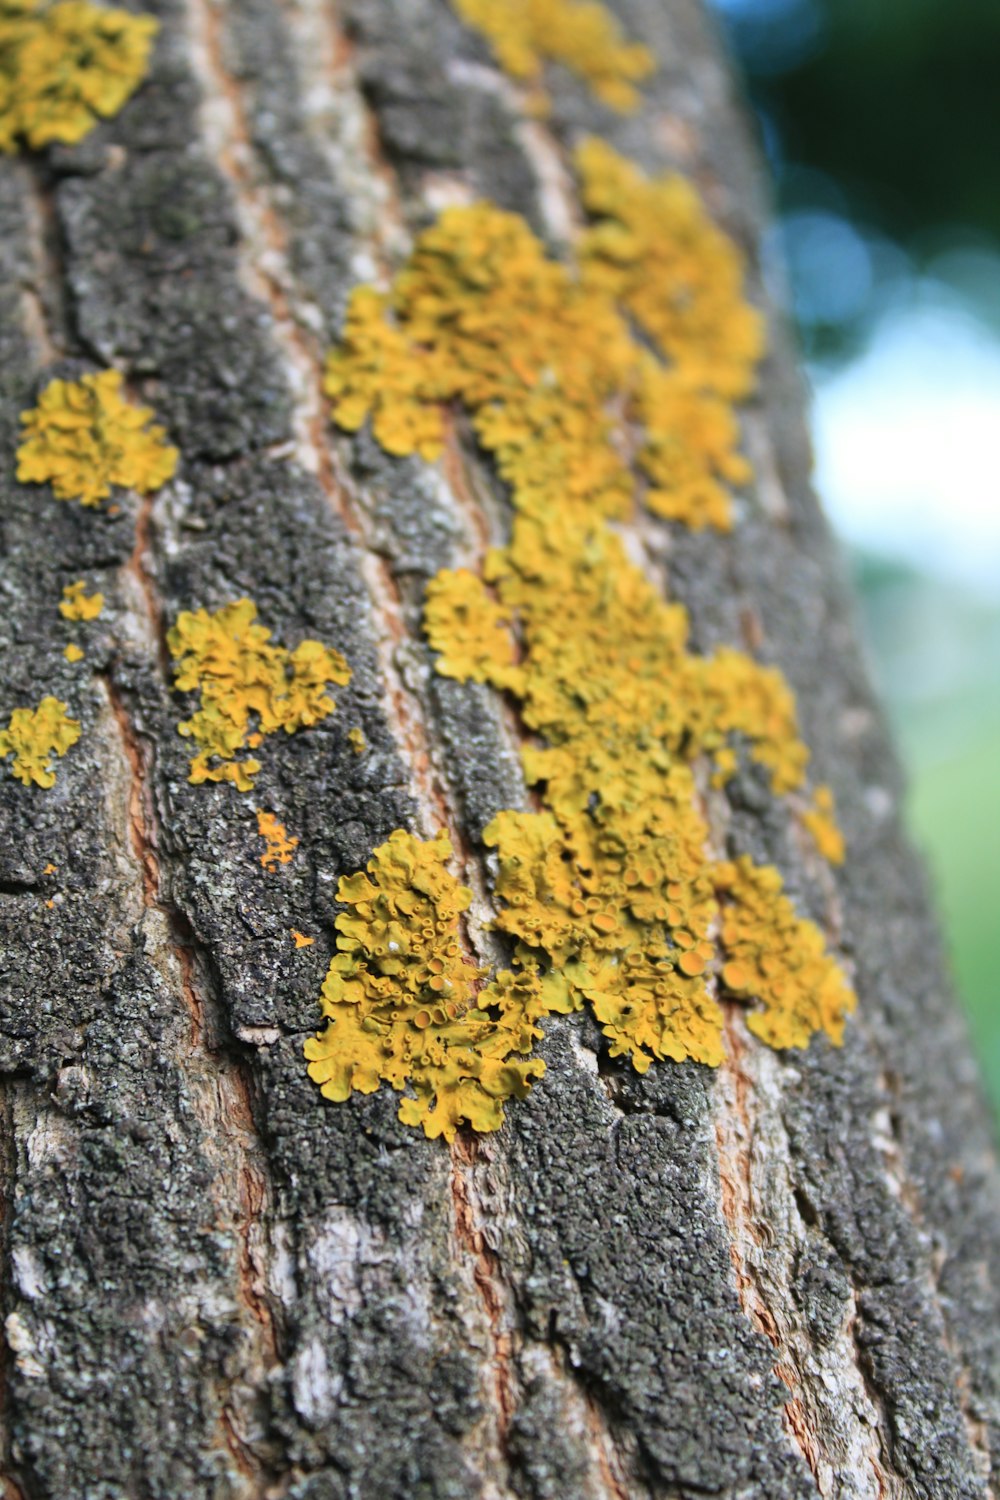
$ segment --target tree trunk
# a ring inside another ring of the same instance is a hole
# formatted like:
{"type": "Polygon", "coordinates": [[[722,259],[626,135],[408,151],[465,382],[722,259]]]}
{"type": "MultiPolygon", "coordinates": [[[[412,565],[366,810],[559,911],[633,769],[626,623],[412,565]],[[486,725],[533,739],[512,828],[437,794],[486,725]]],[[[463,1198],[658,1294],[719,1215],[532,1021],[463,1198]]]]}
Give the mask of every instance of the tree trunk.
{"type": "Polygon", "coordinates": [[[480,832],[497,810],[524,804],[516,735],[492,691],[435,675],[419,626],[423,585],[439,569],[476,561],[503,524],[482,464],[461,434],[437,468],[334,433],[321,390],[323,353],[337,338],[351,286],[399,267],[413,232],[470,189],[558,239],[574,215],[565,165],[567,142],[597,132],[648,171],[679,168],[755,262],[763,217],[759,173],[717,44],[695,0],[615,0],[623,31],[648,43],[659,63],[635,115],[609,112],[567,73],[550,70],[551,112],[531,114],[484,44],[439,0],[148,0],[161,25],[149,78],[137,98],[78,145],[0,161],[3,602],[2,714],[47,692],[69,702],[84,731],[47,791],[2,775],[3,1300],[7,1339],[3,1479],[8,1500],[233,1497],[605,1500],[609,1497],[975,1497],[1000,1480],[1000,1197],[990,1124],[942,964],[922,874],[900,830],[900,777],[855,644],[850,604],[810,486],[801,389],[779,326],[744,421],[757,483],[731,535],[644,522],[641,542],[689,612],[697,651],[729,641],[779,665],[796,690],[805,741],[837,797],[849,858],[832,878],[805,855],[782,805],[749,776],[730,786],[733,837],[784,872],[787,886],[851,962],[859,1002],[842,1046],[771,1053],[728,1006],[722,1067],[657,1062],[643,1077],[606,1053],[597,1025],[583,1013],[545,1021],[545,1077],[492,1136],[460,1132],[451,1147],[398,1123],[392,1089],[330,1104],[306,1075],[302,1052],[334,941],[335,889],[395,828],[450,829],[468,882],[486,899],[480,832]],[[269,741],[255,795],[191,784],[164,633],[180,610],[217,606],[248,594],[279,642],[315,637],[343,648],[354,674],[333,715],[310,731],[269,741]],[[155,496],[95,513],[13,480],[19,417],[53,374],[77,376],[95,366],[120,368],[182,450],[178,476],[155,496]],[[82,576],[107,598],[81,665],[65,662],[59,591],[82,576]],[[262,870],[254,811],[277,808],[301,842],[289,865],[262,870]],[[348,725],[363,725],[366,754],[348,745],[348,725]]]}

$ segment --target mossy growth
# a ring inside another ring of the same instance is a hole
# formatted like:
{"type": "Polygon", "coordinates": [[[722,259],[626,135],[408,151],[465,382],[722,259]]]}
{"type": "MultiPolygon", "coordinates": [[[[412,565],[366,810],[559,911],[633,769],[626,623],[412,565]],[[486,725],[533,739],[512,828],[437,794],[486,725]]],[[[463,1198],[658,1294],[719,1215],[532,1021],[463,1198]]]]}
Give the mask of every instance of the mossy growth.
{"type": "Polygon", "coordinates": [[[649,182],[607,148],[591,141],[577,153],[584,201],[598,218],[580,240],[575,267],[553,261],[522,218],[483,203],[449,209],[420,238],[387,294],[362,286],[351,295],[342,344],[327,360],[326,386],[337,425],[354,432],[370,417],[374,436],[388,453],[436,459],[443,450],[445,405],[459,404],[470,413],[477,436],[515,492],[522,511],[571,502],[592,515],[628,516],[637,488],[644,486],[649,508],[693,526],[729,527],[733,515],[727,485],[745,483],[751,471],[738,449],[739,427],[729,401],[748,390],[763,346],[762,322],[741,295],[742,264],[736,250],[710,221],[688,186],[673,177],[649,182]]]}
{"type": "MultiPolygon", "coordinates": [[[[595,0],[452,0],[459,17],[486,37],[501,66],[513,79],[540,86],[545,62],[558,62],[584,80],[603,103],[616,110],[630,113],[640,102],[635,86],[653,72],[656,61],[647,47],[624,39],[613,13],[595,0]]],[[[544,105],[545,95],[539,91],[539,101],[544,105]]]]}
{"type": "Polygon", "coordinates": [[[23,482],[50,483],[56,497],[96,508],[109,495],[114,484],[145,494],[154,492],[174,475],[179,451],[166,442],[164,429],[152,423],[153,410],[127,402],[121,395],[122,376],[116,370],[89,375],[76,382],[55,379],[44,389],[36,408],[22,414],[24,438],[17,451],[17,479],[23,482]]]}
{"type": "Polygon", "coordinates": [[[287,735],[316,723],[334,711],[335,703],[326,690],[331,685],[346,686],[352,674],[342,654],[314,640],[302,641],[292,652],[271,642],[271,631],[258,623],[256,605],[245,597],[213,611],[182,612],[167,634],[167,645],[176,663],[174,688],[182,692],[199,692],[201,707],[178,727],[181,734],[191,738],[198,748],[191,762],[189,780],[193,783],[230,782],[240,791],[250,790],[261,763],[251,756],[240,759],[240,751],[257,749],[265,736],[282,729],[287,735]]]}
{"type": "Polygon", "coordinates": [[[321,992],[325,1029],[304,1044],[310,1074],[327,1098],[344,1101],[352,1091],[372,1093],[383,1081],[404,1095],[398,1112],[401,1122],[422,1127],[427,1136],[451,1139],[462,1122],[479,1131],[495,1131],[503,1122],[505,1101],[526,1096],[533,1080],[543,1076],[544,1062],[526,1057],[539,1033],[536,1022],[543,1009],[538,981],[532,971],[502,971],[481,988],[484,973],[463,957],[459,923],[472,895],[446,868],[452,848],[444,833],[427,842],[399,829],[375,851],[364,872],[340,879],[337,896],[346,908],[336,919],[337,948],[321,992]]]}
{"type": "Polygon", "coordinates": [[[133,94],[147,73],[150,51],[160,24],[155,18],[80,0],[0,0],[0,151],[12,152],[20,139],[33,149],[57,142],[71,144],[84,138],[100,119],[115,116],[133,94]]]}
{"type": "Polygon", "coordinates": [[[81,579],[65,587],[62,592],[62,598],[58,607],[60,615],[69,622],[89,622],[99,617],[104,607],[104,596],[99,592],[87,595],[85,580],[81,579]]]}
{"type": "Polygon", "coordinates": [[[55,771],[51,763],[53,757],[62,757],[80,739],[80,723],[69,716],[66,704],[51,696],[45,696],[36,708],[15,708],[5,729],[0,729],[0,760],[13,755],[12,774],[26,786],[32,784],[48,789],[55,783],[55,771]]]}

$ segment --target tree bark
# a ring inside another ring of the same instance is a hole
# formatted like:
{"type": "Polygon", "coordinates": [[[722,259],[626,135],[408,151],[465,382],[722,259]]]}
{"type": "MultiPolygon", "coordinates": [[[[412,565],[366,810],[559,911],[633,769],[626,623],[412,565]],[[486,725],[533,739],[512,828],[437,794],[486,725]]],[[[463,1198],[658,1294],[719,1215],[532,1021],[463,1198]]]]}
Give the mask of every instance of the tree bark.
{"type": "Polygon", "coordinates": [[[765,210],[758,166],[717,43],[695,0],[616,0],[615,13],[659,60],[638,115],[615,116],[555,69],[547,118],[528,117],[480,42],[440,0],[149,0],[162,25],[148,82],[131,105],[78,146],[0,163],[3,710],[49,692],[70,701],[85,731],[48,792],[1,777],[0,909],[7,953],[2,1001],[4,1424],[2,1475],[7,1499],[503,1499],[987,1497],[1000,1482],[1000,1194],[988,1114],[947,982],[921,870],[900,829],[900,776],[856,646],[850,603],[814,497],[795,364],[778,323],[744,435],[758,477],[744,516],[728,537],[646,523],[643,544],[691,615],[696,650],[731,642],[779,665],[793,685],[819,776],[833,784],[850,853],[834,880],[810,863],[780,807],[751,775],[730,785],[732,838],[782,871],[795,898],[851,960],[860,1003],[842,1046],[769,1053],[729,1014],[722,1068],[657,1063],[643,1078],[606,1056],[596,1024],[581,1014],[545,1023],[546,1076],[495,1135],[434,1142],[398,1123],[391,1089],[332,1106],[306,1076],[302,1052],[332,947],[335,886],[397,827],[450,828],[468,881],[485,897],[480,831],[498,809],[524,803],[515,738],[490,692],[433,675],[418,623],[424,582],[438,570],[477,558],[501,525],[488,480],[455,444],[438,470],[334,434],[320,384],[351,286],[401,262],[409,236],[458,191],[473,191],[558,237],[567,220],[566,143],[593,131],[649,170],[687,173],[756,266],[765,210]],[[181,609],[214,608],[246,593],[283,643],[311,635],[347,651],[354,674],[335,715],[305,734],[271,740],[255,798],[189,784],[164,631],[181,609]],[[98,516],[12,480],[19,419],[45,378],[114,364],[165,422],[184,459],[160,495],[98,516]],[[68,664],[54,600],[83,574],[107,595],[84,669],[68,664]],[[281,806],[302,843],[278,880],[259,867],[253,808],[281,806]],[[355,756],[345,734],[361,722],[370,753],[355,756]],[[291,926],[317,937],[296,951],[291,926]]]}

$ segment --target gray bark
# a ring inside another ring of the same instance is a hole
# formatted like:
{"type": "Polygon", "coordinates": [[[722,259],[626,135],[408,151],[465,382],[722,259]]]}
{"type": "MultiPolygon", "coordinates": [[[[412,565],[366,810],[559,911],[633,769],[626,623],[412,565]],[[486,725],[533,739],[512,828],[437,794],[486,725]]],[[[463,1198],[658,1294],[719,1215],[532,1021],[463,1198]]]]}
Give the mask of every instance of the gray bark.
{"type": "Polygon", "coordinates": [[[691,612],[696,648],[748,643],[792,680],[819,775],[834,784],[850,853],[835,881],[819,877],[761,784],[745,774],[731,786],[733,846],[771,861],[852,962],[861,1005],[842,1047],[769,1054],[731,1017],[722,1069],[657,1064],[642,1078],[607,1058],[587,1017],[554,1018],[545,1028],[546,1077],[498,1135],[442,1145],[398,1124],[390,1090],[329,1106],[305,1076],[302,1049],[331,950],[335,884],[395,828],[450,826],[480,892],[479,832],[492,813],[523,798],[514,741],[488,693],[432,676],[417,625],[424,580],[473,554],[499,523],[487,474],[472,495],[453,466],[441,475],[330,431],[320,391],[321,362],[354,282],[389,264],[456,180],[558,236],[566,142],[591,129],[652,170],[675,166],[692,176],[756,265],[762,213],[758,171],[718,48],[694,0],[618,0],[614,8],[662,63],[637,117],[614,117],[554,71],[552,116],[528,123],[479,42],[437,0],[149,0],[162,25],[150,80],[136,100],[78,147],[0,163],[0,524],[3,546],[2,705],[38,701],[38,685],[73,703],[85,733],[44,794],[0,776],[0,911],[6,947],[0,1026],[5,1356],[2,1474],[7,1499],[533,1499],[985,1497],[1000,1480],[1000,1191],[988,1117],[943,968],[922,874],[899,826],[900,777],[855,644],[850,605],[810,486],[800,387],[779,326],[745,430],[759,480],[747,514],[730,538],[647,525],[649,557],[691,612]],[[347,649],[355,674],[336,714],[307,734],[269,740],[256,798],[189,784],[163,639],[180,608],[215,607],[246,592],[284,643],[310,635],[347,649]],[[18,418],[45,377],[115,363],[166,422],[184,457],[178,477],[155,500],[97,516],[12,482],[18,418]],[[55,599],[82,574],[109,599],[84,670],[65,664],[55,599]],[[303,842],[278,880],[258,866],[253,807],[281,807],[303,842]],[[360,722],[372,751],[357,758],[345,734],[360,722]],[[291,948],[291,925],[319,935],[311,949],[291,948]]]}

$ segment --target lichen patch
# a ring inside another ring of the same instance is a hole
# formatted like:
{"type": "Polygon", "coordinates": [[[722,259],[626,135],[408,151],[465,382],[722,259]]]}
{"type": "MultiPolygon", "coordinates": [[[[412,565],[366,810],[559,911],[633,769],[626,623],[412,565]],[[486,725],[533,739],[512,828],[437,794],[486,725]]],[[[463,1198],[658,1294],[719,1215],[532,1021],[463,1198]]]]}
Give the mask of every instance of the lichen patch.
{"type": "Polygon", "coordinates": [[[121,373],[111,370],[83,377],[77,382],[54,379],[41,394],[37,407],[22,414],[24,437],[17,451],[17,477],[21,482],[50,483],[56,497],[96,509],[110,494],[114,484],[148,495],[172,478],[179,457],[177,449],[167,444],[164,429],[154,424],[152,409],[128,403],[121,395],[121,373]]]}
{"type": "Polygon", "coordinates": [[[55,771],[51,763],[54,757],[62,757],[80,738],[81,728],[80,723],[69,716],[66,704],[51,696],[45,696],[35,709],[20,707],[13,710],[5,729],[0,730],[0,760],[13,755],[12,773],[22,784],[50,788],[55,782],[55,771]]]}
{"type": "Polygon", "coordinates": [[[270,630],[257,622],[257,606],[246,597],[215,610],[182,611],[167,635],[168,648],[176,663],[174,687],[181,692],[198,692],[201,706],[177,728],[198,747],[191,761],[189,779],[192,783],[229,782],[241,791],[250,791],[261,763],[251,756],[240,759],[241,750],[258,748],[263,738],[282,729],[287,735],[315,724],[334,711],[335,702],[326,689],[331,685],[346,686],[352,675],[344,656],[315,640],[304,640],[291,651],[272,642],[270,630]]]}
{"type": "Polygon", "coordinates": [[[115,116],[143,81],[159,23],[153,16],[134,15],[123,9],[94,5],[85,0],[0,0],[0,151],[12,152],[21,139],[34,150],[56,142],[71,144],[83,139],[100,119],[115,116]]]}

